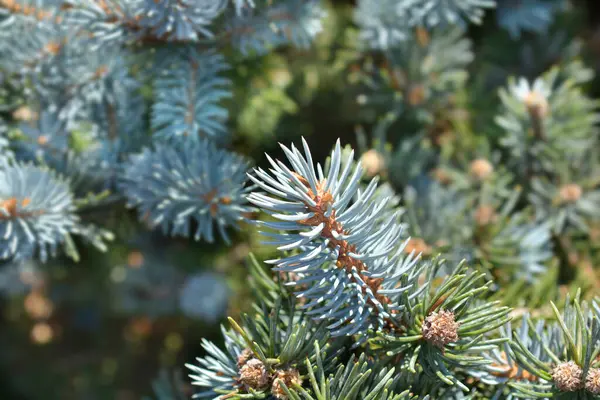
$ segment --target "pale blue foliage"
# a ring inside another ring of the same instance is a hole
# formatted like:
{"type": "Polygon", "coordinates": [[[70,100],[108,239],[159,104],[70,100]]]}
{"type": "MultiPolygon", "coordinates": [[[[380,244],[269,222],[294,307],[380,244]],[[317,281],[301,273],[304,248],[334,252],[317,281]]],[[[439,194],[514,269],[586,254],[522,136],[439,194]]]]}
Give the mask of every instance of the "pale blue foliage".
{"type": "Polygon", "coordinates": [[[213,35],[208,27],[212,22],[216,18],[222,13],[227,5],[228,0],[143,0],[143,7],[139,14],[141,17],[140,25],[150,29],[155,36],[175,41],[190,40],[197,40],[203,37],[212,37],[213,35]]]}
{"type": "MultiPolygon", "coordinates": [[[[143,122],[143,114],[146,109],[146,105],[140,95],[140,82],[131,75],[126,53],[118,50],[102,49],[104,51],[78,58],[73,62],[69,62],[70,81],[72,89],[68,94],[70,99],[62,113],[68,112],[72,115],[77,115],[78,120],[91,122],[100,137],[115,140],[120,139],[125,142],[139,140],[141,134],[146,128],[143,122]]],[[[68,115],[63,115],[63,119],[70,120],[68,115]]]]}
{"type": "Polygon", "coordinates": [[[187,277],[179,294],[179,306],[181,310],[186,316],[203,320],[207,322],[214,323],[224,316],[227,310],[228,302],[231,290],[222,276],[212,272],[201,272],[187,277]]]}
{"type": "Polygon", "coordinates": [[[500,232],[493,238],[490,244],[494,251],[487,256],[491,262],[496,263],[501,268],[514,267],[514,276],[519,279],[524,279],[528,281],[532,281],[547,269],[545,263],[552,259],[553,253],[551,243],[551,227],[549,223],[542,223],[528,222],[523,220],[520,215],[514,214],[500,232]]]}
{"type": "Polygon", "coordinates": [[[0,38],[5,38],[9,36],[10,29],[14,28],[15,25],[31,22],[33,23],[38,22],[43,19],[42,17],[49,17],[53,15],[57,12],[62,0],[18,0],[13,4],[19,6],[21,10],[29,8],[35,10],[45,10],[44,14],[33,12],[25,13],[27,12],[13,13],[10,6],[10,1],[0,7],[0,38]]]}
{"type": "Polygon", "coordinates": [[[414,85],[422,85],[425,91],[426,98],[436,98],[454,91],[463,86],[468,77],[466,69],[475,57],[472,48],[472,42],[466,35],[464,30],[459,28],[452,28],[448,29],[435,29],[426,43],[420,43],[415,33],[411,34],[410,41],[404,42],[387,52],[388,59],[392,67],[392,72],[397,82],[409,81],[414,85]]]}
{"type": "Polygon", "coordinates": [[[9,147],[9,143],[8,139],[4,137],[5,134],[3,130],[4,126],[2,121],[0,121],[0,170],[8,166],[14,159],[14,154],[9,147]]]}
{"type": "Polygon", "coordinates": [[[461,187],[460,177],[455,175],[451,185],[445,186],[426,177],[414,180],[405,191],[406,219],[410,235],[425,242],[431,249],[432,255],[439,253],[453,264],[465,259],[473,265],[481,263],[491,268],[496,268],[517,279],[533,280],[546,270],[546,262],[552,258],[551,237],[551,227],[549,223],[529,220],[524,213],[512,213],[519,192],[506,196],[500,176],[483,189],[478,189],[461,187]],[[477,215],[482,204],[490,208],[493,212],[495,222],[479,221],[477,215]],[[478,240],[478,230],[486,226],[488,230],[494,225],[491,234],[485,244],[478,240]],[[448,225],[449,219],[455,222],[448,225]]]}
{"type": "MultiPolygon", "coordinates": [[[[154,203],[151,222],[174,234],[187,234],[194,228],[196,237],[212,241],[215,224],[223,237],[228,240],[224,227],[234,225],[252,208],[244,204],[247,161],[206,144],[206,137],[220,141],[226,140],[228,112],[221,102],[232,95],[230,81],[225,75],[229,67],[219,50],[230,45],[245,52],[261,52],[286,43],[306,48],[320,29],[324,12],[318,1],[291,0],[282,2],[247,0],[102,0],[17,0],[16,7],[29,7],[26,12],[12,12],[10,3],[0,5],[0,68],[23,88],[24,101],[41,117],[20,125],[21,135],[9,146],[18,150],[17,159],[31,161],[49,167],[69,179],[69,190],[77,196],[77,205],[89,206],[118,200],[118,194],[105,192],[115,188],[115,176],[124,158],[148,145],[146,120],[150,122],[155,139],[174,141],[186,136],[193,145],[185,147],[181,160],[166,153],[145,151],[140,157],[138,167],[128,163],[126,170],[144,169],[146,178],[157,185],[151,189],[129,185],[130,203],[151,207],[151,199],[135,197],[140,194],[159,196],[165,179],[173,185],[165,200],[154,203]],[[153,169],[154,162],[165,165],[164,175],[157,178],[152,169],[144,168],[144,153],[153,169]],[[146,88],[149,83],[153,85],[151,110],[149,119],[146,88]],[[177,190],[190,190],[189,197],[168,200],[169,196],[182,194],[177,190]],[[69,148],[74,142],[82,146],[76,149],[69,148]],[[175,164],[179,170],[165,169],[175,164]],[[191,198],[201,193],[205,198],[191,198]]],[[[10,168],[13,154],[6,149],[9,143],[1,139],[0,168],[10,168]]],[[[78,226],[79,234],[101,247],[96,238],[97,228],[78,226]]],[[[11,231],[11,258],[18,235],[11,231]]],[[[69,241],[67,250],[75,255],[73,244],[69,241]]],[[[4,111],[14,111],[14,107],[5,105],[4,111]]]]}
{"type": "Polygon", "coordinates": [[[48,60],[54,57],[50,43],[60,43],[66,36],[65,26],[53,23],[55,11],[49,9],[52,15],[40,21],[34,18],[20,18],[20,16],[15,16],[12,24],[0,30],[0,67],[8,71],[13,72],[25,73],[38,72],[48,60]]]}
{"type": "MultiPolygon", "coordinates": [[[[73,193],[81,197],[91,193],[113,188],[118,166],[125,154],[139,150],[148,141],[139,135],[144,131],[140,128],[142,110],[135,107],[135,102],[127,107],[129,92],[111,89],[104,94],[97,104],[90,102],[83,102],[90,112],[89,119],[98,118],[97,124],[91,127],[90,141],[84,150],[74,151],[68,147],[72,134],[67,128],[68,122],[61,119],[57,107],[53,105],[41,111],[37,121],[22,122],[18,127],[24,136],[15,142],[18,161],[29,161],[49,166],[70,180],[69,184],[73,193]]],[[[78,121],[72,121],[71,125],[77,127],[78,121]]]]}
{"type": "Polygon", "coordinates": [[[366,43],[368,47],[378,49],[387,49],[395,46],[402,42],[406,41],[412,33],[411,28],[406,17],[403,13],[403,9],[399,0],[359,0],[357,6],[355,13],[355,19],[360,29],[360,38],[366,43]]]}
{"type": "Polygon", "coordinates": [[[359,0],[355,14],[355,18],[361,30],[361,36],[372,48],[383,49],[391,48],[402,42],[410,40],[414,27],[419,26],[424,26],[431,28],[438,26],[445,26],[464,25],[464,20],[479,24],[483,20],[484,10],[495,6],[495,0],[359,0]]]}
{"type": "Polygon", "coordinates": [[[252,8],[254,8],[256,5],[254,1],[255,0],[231,0],[234,5],[237,14],[239,15],[243,13],[245,9],[252,8]]]}
{"type": "Polygon", "coordinates": [[[186,364],[186,366],[192,373],[190,376],[193,385],[203,387],[204,391],[194,394],[192,398],[197,399],[219,399],[219,392],[230,392],[235,388],[237,378],[239,374],[237,363],[238,358],[244,349],[240,344],[241,338],[234,332],[229,332],[221,328],[225,342],[223,351],[214,344],[205,339],[202,339],[202,347],[206,351],[206,355],[202,358],[196,358],[198,365],[186,364]]]}
{"type": "Polygon", "coordinates": [[[436,246],[436,251],[442,253],[445,259],[449,260],[451,265],[456,264],[464,259],[471,263],[474,258],[474,246],[471,239],[472,234],[468,220],[468,203],[466,198],[460,194],[458,190],[450,187],[446,187],[427,177],[419,177],[406,188],[404,195],[406,210],[406,221],[408,225],[408,232],[411,237],[421,239],[430,246],[436,246]],[[447,220],[453,220],[454,224],[448,224],[447,220]]]}
{"type": "Polygon", "coordinates": [[[98,193],[105,190],[114,190],[116,178],[119,170],[121,153],[119,143],[114,143],[106,140],[95,146],[81,153],[70,151],[65,152],[60,159],[53,160],[51,166],[65,176],[69,178],[71,189],[75,195],[83,197],[90,193],[98,193]]]}
{"type": "Polygon", "coordinates": [[[423,25],[430,27],[447,24],[452,25],[460,24],[463,20],[467,20],[473,23],[480,24],[482,21],[485,9],[493,8],[496,4],[496,0],[401,0],[401,13],[407,15],[410,26],[423,25]]]}
{"type": "Polygon", "coordinates": [[[505,0],[498,2],[497,15],[498,24],[508,31],[511,36],[515,39],[520,38],[522,30],[538,33],[545,33],[548,27],[552,24],[555,14],[565,8],[566,4],[565,0],[505,0]]]}
{"type": "Polygon", "coordinates": [[[126,60],[126,54],[117,49],[104,48],[101,52],[76,54],[71,57],[67,57],[62,66],[65,73],[62,78],[52,87],[53,91],[48,96],[61,106],[60,118],[72,124],[76,121],[88,121],[93,123],[104,136],[114,139],[121,136],[125,138],[130,134],[139,134],[138,130],[142,128],[142,120],[143,105],[138,93],[140,84],[129,74],[129,66],[126,60]]]}
{"type": "Polygon", "coordinates": [[[42,261],[46,261],[48,257],[56,255],[58,247],[64,243],[68,235],[76,233],[78,226],[78,218],[76,214],[72,196],[67,182],[49,170],[31,165],[14,165],[0,171],[0,237],[2,241],[0,248],[0,259],[8,259],[19,260],[38,256],[42,261]]]}
{"type": "Polygon", "coordinates": [[[260,9],[248,7],[242,10],[239,16],[230,20],[226,27],[226,31],[230,38],[232,45],[245,55],[252,54],[264,54],[278,46],[290,44],[302,48],[307,48],[315,36],[322,31],[321,19],[325,16],[325,12],[318,0],[287,0],[289,1],[278,2],[268,7],[260,9]]]}
{"type": "MultiPolygon", "coordinates": [[[[583,94],[580,81],[575,77],[559,75],[564,71],[554,68],[531,83],[525,79],[509,79],[508,89],[501,89],[499,93],[502,104],[502,113],[496,117],[495,122],[506,132],[499,142],[512,153],[510,163],[520,171],[531,174],[554,173],[559,165],[567,160],[574,161],[580,160],[586,149],[595,146],[598,131],[596,125],[600,119],[597,112],[598,102],[583,94]]],[[[578,76],[581,71],[575,67],[571,72],[578,76]]]]}
{"type": "Polygon", "coordinates": [[[561,348],[564,344],[560,339],[556,330],[546,326],[543,320],[538,320],[532,328],[528,325],[529,315],[525,314],[521,319],[520,323],[515,327],[511,321],[499,328],[501,336],[510,340],[483,354],[491,363],[479,371],[471,370],[467,372],[487,385],[496,386],[493,399],[515,400],[521,398],[507,384],[514,379],[522,379],[531,375],[520,363],[515,353],[511,347],[510,342],[517,342],[527,351],[543,362],[552,362],[551,358],[545,353],[543,347],[545,343],[554,352],[559,353],[561,348]]]}
{"type": "Polygon", "coordinates": [[[25,138],[17,143],[21,151],[19,155],[19,159],[40,160],[49,163],[60,158],[67,152],[68,148],[69,133],[65,130],[65,123],[59,119],[55,108],[42,111],[37,121],[27,122],[20,123],[19,127],[25,136],[25,138]]]}
{"type": "Polygon", "coordinates": [[[269,230],[262,233],[270,239],[267,244],[274,245],[282,252],[296,250],[288,256],[267,262],[276,265],[275,270],[300,274],[299,279],[289,284],[297,286],[297,295],[306,298],[307,314],[318,320],[326,320],[333,336],[360,334],[365,340],[367,330],[383,327],[393,311],[402,309],[402,294],[414,284],[419,267],[417,260],[404,254],[404,243],[400,240],[402,227],[398,222],[399,210],[386,208],[388,198],[373,199],[377,186],[376,178],[362,191],[359,184],[363,173],[361,165],[353,162],[353,153],[343,160],[339,140],[331,155],[328,170],[324,171],[320,164],[314,164],[307,143],[303,141],[304,155],[295,147],[282,147],[292,168],[267,156],[272,167],[270,174],[261,168],[255,169],[251,179],[267,193],[252,192],[247,199],[279,221],[257,221],[258,225],[269,230]],[[382,279],[375,292],[370,281],[382,279]],[[322,218],[333,218],[336,223],[327,222],[322,218]],[[389,299],[389,303],[382,303],[382,299],[389,299]]]}
{"type": "MultiPolygon", "coordinates": [[[[142,130],[143,103],[139,95],[139,84],[130,74],[126,54],[116,48],[105,48],[100,52],[89,52],[86,47],[75,45],[40,52],[43,57],[37,60],[25,54],[19,63],[32,68],[18,71],[27,82],[28,89],[26,93],[31,103],[39,104],[40,114],[49,113],[58,121],[64,122],[64,128],[70,130],[76,127],[82,122],[90,122],[95,125],[96,130],[104,132],[104,136],[116,137],[120,135],[127,136],[142,130]]],[[[59,45],[60,40],[56,42],[50,37],[44,37],[41,46],[48,48],[59,45]]]]}
{"type": "Polygon", "coordinates": [[[416,111],[419,119],[423,119],[425,123],[431,124],[434,117],[428,110],[440,107],[445,107],[453,93],[465,86],[468,76],[467,68],[474,58],[471,41],[466,37],[463,29],[454,27],[449,29],[443,28],[435,29],[423,36],[411,31],[407,40],[399,42],[385,52],[387,64],[385,69],[373,63],[366,63],[360,78],[366,87],[365,93],[358,96],[358,102],[362,105],[378,106],[383,110],[401,114],[407,110],[416,111]],[[415,93],[421,93],[421,98],[415,103],[413,99],[415,93]]]}
{"type": "Polygon", "coordinates": [[[189,236],[194,225],[198,225],[193,235],[196,240],[214,241],[214,227],[226,242],[230,239],[226,231],[226,227],[238,228],[238,222],[243,219],[243,214],[252,211],[251,207],[247,206],[245,197],[251,187],[244,187],[248,162],[240,156],[217,148],[206,139],[193,142],[186,141],[170,145],[164,144],[157,144],[154,150],[145,149],[139,154],[133,155],[125,165],[120,184],[123,194],[127,197],[129,206],[137,208],[140,218],[153,227],[160,227],[164,233],[181,236],[189,236]]]}
{"type": "Polygon", "coordinates": [[[595,189],[587,190],[578,185],[580,191],[580,198],[566,199],[561,191],[565,191],[565,186],[572,183],[566,183],[562,186],[558,186],[546,179],[538,178],[534,178],[531,183],[532,187],[532,191],[529,195],[529,200],[534,207],[536,219],[550,224],[554,233],[558,234],[563,232],[567,229],[573,229],[580,232],[588,232],[590,222],[600,220],[600,190],[595,189]]]}
{"type": "Polygon", "coordinates": [[[160,72],[154,83],[155,96],[156,100],[152,108],[152,127],[157,138],[170,139],[184,136],[195,142],[205,135],[218,139],[226,133],[225,122],[229,112],[219,104],[223,99],[232,96],[229,90],[230,80],[222,76],[223,72],[229,68],[223,56],[213,51],[201,53],[188,47],[186,52],[179,52],[173,62],[160,72]]]}
{"type": "Polygon", "coordinates": [[[109,0],[101,2],[94,0],[65,0],[65,6],[68,7],[66,14],[66,25],[73,27],[73,29],[82,31],[89,37],[88,44],[92,50],[96,50],[100,47],[106,44],[112,44],[122,42],[131,42],[141,37],[144,32],[139,30],[132,30],[128,28],[132,26],[137,26],[136,17],[142,9],[144,0],[109,0]]]}
{"type": "Polygon", "coordinates": [[[263,53],[272,47],[287,44],[305,47],[321,29],[320,19],[325,14],[319,0],[288,0],[284,2],[257,2],[253,0],[234,0],[229,13],[230,0],[111,0],[101,3],[91,0],[66,0],[71,7],[67,13],[68,24],[86,33],[94,47],[110,43],[131,43],[137,40],[164,40],[180,42],[190,42],[219,40],[223,39],[231,43],[245,54],[252,52],[263,53]],[[222,28],[219,33],[216,28],[222,28]]]}

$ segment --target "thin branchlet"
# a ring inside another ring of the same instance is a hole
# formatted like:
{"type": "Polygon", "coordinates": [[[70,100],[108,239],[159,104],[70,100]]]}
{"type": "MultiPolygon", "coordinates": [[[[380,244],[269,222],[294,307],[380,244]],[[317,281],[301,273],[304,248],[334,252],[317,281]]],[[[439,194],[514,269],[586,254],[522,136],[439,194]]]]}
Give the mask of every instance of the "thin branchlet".
{"type": "MultiPolygon", "coordinates": [[[[347,235],[349,232],[344,229],[343,224],[336,220],[336,209],[332,210],[331,214],[328,217],[326,214],[333,204],[333,197],[330,191],[322,189],[326,186],[324,181],[318,182],[317,187],[317,193],[313,193],[307,180],[296,173],[297,178],[306,186],[308,196],[317,204],[314,206],[306,203],[306,207],[315,214],[308,219],[299,221],[300,224],[314,227],[324,224],[324,228],[321,232],[321,236],[328,241],[328,247],[338,250],[338,255],[335,264],[337,267],[345,270],[350,274],[353,270],[363,273],[369,270],[367,265],[356,257],[357,251],[356,246],[346,240],[334,238],[334,232],[339,234],[335,236],[347,235]]],[[[382,304],[388,304],[392,301],[386,296],[378,293],[383,281],[383,278],[370,278],[364,275],[363,280],[375,295],[378,301],[382,304]]]]}

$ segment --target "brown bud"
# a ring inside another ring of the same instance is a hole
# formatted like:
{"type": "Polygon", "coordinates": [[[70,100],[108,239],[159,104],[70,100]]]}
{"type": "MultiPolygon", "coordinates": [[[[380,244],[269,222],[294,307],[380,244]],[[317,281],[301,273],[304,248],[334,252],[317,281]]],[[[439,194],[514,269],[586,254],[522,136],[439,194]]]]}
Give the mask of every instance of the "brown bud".
{"type": "Polygon", "coordinates": [[[442,348],[447,344],[455,342],[459,339],[458,334],[459,323],[455,321],[454,312],[442,310],[441,311],[432,313],[428,316],[425,319],[422,326],[422,332],[423,338],[438,348],[442,348]]]}
{"type": "Polygon", "coordinates": [[[384,170],[385,166],[385,161],[383,157],[380,153],[373,149],[371,149],[363,154],[361,157],[361,162],[368,177],[372,177],[380,173],[384,170]]]}
{"type": "Polygon", "coordinates": [[[535,91],[531,91],[524,97],[524,102],[530,114],[538,118],[542,118],[548,114],[549,106],[547,99],[541,94],[535,91]]]}
{"type": "Polygon", "coordinates": [[[445,170],[441,168],[435,168],[432,172],[432,177],[441,184],[444,185],[450,184],[452,182],[452,178],[449,173],[445,170]]]}
{"type": "Polygon", "coordinates": [[[404,249],[405,253],[409,254],[414,251],[415,254],[430,255],[432,251],[432,249],[423,239],[419,238],[410,238],[407,243],[404,249]]]}
{"type": "Polygon", "coordinates": [[[572,361],[569,361],[558,364],[551,372],[552,378],[557,389],[563,392],[572,392],[581,389],[583,385],[582,378],[582,374],[583,372],[579,365],[572,361]]]}
{"type": "Polygon", "coordinates": [[[100,65],[96,70],[94,74],[94,78],[97,79],[101,78],[107,74],[109,70],[107,65],[100,65]]]}
{"type": "Polygon", "coordinates": [[[241,367],[240,372],[240,381],[245,387],[250,388],[257,390],[261,389],[267,386],[269,382],[269,376],[266,369],[264,365],[260,360],[256,359],[250,359],[241,367]]]}
{"type": "Polygon", "coordinates": [[[46,135],[40,135],[37,139],[37,141],[38,145],[43,146],[47,145],[50,140],[50,138],[46,135]]]}
{"type": "Polygon", "coordinates": [[[22,106],[18,108],[13,112],[13,118],[20,121],[24,121],[28,122],[37,119],[37,113],[27,106],[22,106]]]}
{"type": "Polygon", "coordinates": [[[585,385],[586,390],[594,395],[600,395],[600,368],[590,368],[587,374],[585,385]]]}
{"type": "Polygon", "coordinates": [[[4,219],[7,218],[6,214],[8,214],[8,217],[12,217],[16,216],[17,213],[18,201],[16,198],[12,197],[5,200],[0,200],[0,209],[2,209],[3,213],[1,214],[0,219],[4,219]]]}
{"type": "Polygon", "coordinates": [[[415,36],[419,45],[422,47],[426,47],[430,42],[430,37],[429,33],[425,28],[421,27],[417,27],[415,30],[415,36]]]}
{"type": "Polygon", "coordinates": [[[299,372],[293,368],[289,368],[285,370],[277,370],[275,374],[274,380],[272,385],[271,392],[277,399],[287,400],[288,398],[281,384],[283,382],[288,389],[292,388],[295,385],[301,385],[302,381],[299,372]]]}
{"type": "Polygon", "coordinates": [[[409,89],[407,99],[409,104],[413,106],[417,106],[423,103],[425,99],[426,94],[424,86],[420,84],[416,84],[418,85],[414,85],[409,89]]]}
{"type": "Polygon", "coordinates": [[[480,205],[475,212],[475,220],[478,226],[486,226],[496,221],[497,216],[495,210],[492,206],[486,205],[480,205]]]}
{"type": "Polygon", "coordinates": [[[578,185],[574,183],[570,183],[572,184],[567,184],[562,186],[559,190],[559,196],[562,203],[574,203],[578,201],[581,197],[583,193],[582,188],[578,185]]]}
{"type": "Polygon", "coordinates": [[[493,173],[494,169],[493,165],[489,161],[485,159],[476,159],[471,163],[470,168],[470,174],[474,177],[479,180],[485,180],[493,173]]]}
{"type": "Polygon", "coordinates": [[[240,368],[244,366],[249,360],[254,358],[254,353],[249,348],[245,348],[238,356],[237,360],[237,364],[238,368],[240,368]]]}
{"type": "Polygon", "coordinates": [[[62,47],[62,44],[58,42],[54,42],[52,41],[45,45],[44,50],[49,54],[53,55],[57,55],[60,51],[62,47]]]}

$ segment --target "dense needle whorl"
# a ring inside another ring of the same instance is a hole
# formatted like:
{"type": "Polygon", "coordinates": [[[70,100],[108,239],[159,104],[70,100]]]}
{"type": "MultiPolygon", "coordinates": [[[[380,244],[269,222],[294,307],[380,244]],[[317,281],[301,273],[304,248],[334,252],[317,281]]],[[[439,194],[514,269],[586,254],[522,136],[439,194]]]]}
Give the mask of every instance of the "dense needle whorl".
{"type": "Polygon", "coordinates": [[[292,168],[267,156],[272,168],[269,173],[259,168],[249,177],[266,193],[251,193],[248,198],[250,202],[261,208],[279,221],[258,221],[259,226],[271,229],[262,233],[281,251],[297,250],[297,254],[268,262],[276,265],[276,271],[298,273],[299,279],[291,284],[297,286],[299,295],[307,299],[305,307],[317,319],[328,320],[333,335],[347,335],[363,332],[370,328],[390,326],[393,322],[392,313],[402,308],[399,295],[409,288],[416,278],[416,258],[404,252],[405,243],[401,240],[401,226],[398,221],[399,210],[385,208],[388,198],[374,199],[377,183],[375,178],[363,190],[359,185],[363,172],[360,162],[353,162],[353,152],[343,161],[339,140],[332,153],[326,171],[318,164],[314,165],[307,143],[303,140],[304,155],[295,147],[281,146],[292,168]]]}

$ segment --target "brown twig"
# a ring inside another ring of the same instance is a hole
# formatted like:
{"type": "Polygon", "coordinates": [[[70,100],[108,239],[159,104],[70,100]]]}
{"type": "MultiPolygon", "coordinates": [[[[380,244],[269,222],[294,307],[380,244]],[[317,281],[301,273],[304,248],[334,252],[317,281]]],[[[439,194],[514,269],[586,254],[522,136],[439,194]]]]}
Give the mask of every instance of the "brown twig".
{"type": "MultiPolygon", "coordinates": [[[[391,304],[391,299],[383,294],[378,293],[383,282],[383,278],[369,278],[362,273],[368,270],[368,266],[362,261],[355,258],[350,255],[352,253],[356,254],[356,246],[345,240],[335,238],[333,233],[340,235],[348,234],[349,233],[337,219],[335,210],[333,210],[329,216],[324,215],[333,203],[333,195],[328,191],[323,190],[326,181],[322,181],[317,184],[317,193],[313,193],[307,180],[302,176],[295,174],[298,179],[306,186],[308,196],[317,204],[314,206],[306,205],[308,209],[315,214],[306,220],[299,221],[300,224],[314,227],[324,223],[324,227],[321,232],[321,236],[327,239],[329,248],[338,249],[338,257],[335,264],[338,268],[343,269],[348,273],[351,280],[358,284],[352,273],[354,270],[358,272],[366,286],[359,284],[364,295],[369,288],[377,301],[383,305],[391,304]]],[[[398,329],[398,325],[389,318],[386,322],[387,328],[394,330],[398,329]]],[[[373,306],[373,311],[376,315],[378,311],[377,305],[373,299],[369,298],[366,301],[373,306]]]]}
{"type": "MultiPolygon", "coordinates": [[[[0,201],[0,207],[8,212],[8,216],[3,213],[0,213],[0,220],[7,220],[17,218],[26,218],[34,216],[38,216],[44,214],[44,210],[40,210],[28,212],[19,212],[17,209],[18,203],[19,201],[14,197],[8,199],[0,201]]],[[[28,196],[21,201],[21,207],[25,207],[31,203],[31,200],[28,196]]]]}

